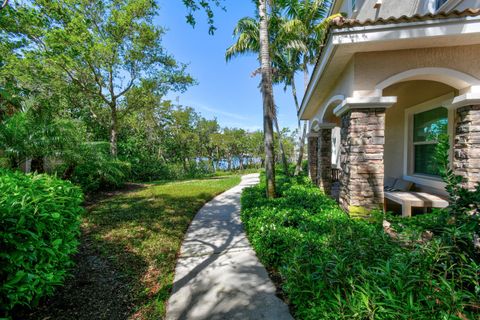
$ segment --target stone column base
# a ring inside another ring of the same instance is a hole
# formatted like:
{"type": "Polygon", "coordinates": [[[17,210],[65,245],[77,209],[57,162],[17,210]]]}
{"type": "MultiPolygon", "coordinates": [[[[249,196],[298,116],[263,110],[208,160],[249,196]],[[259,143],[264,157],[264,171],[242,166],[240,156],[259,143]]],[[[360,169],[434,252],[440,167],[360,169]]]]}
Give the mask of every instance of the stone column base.
{"type": "Polygon", "coordinates": [[[453,167],[456,174],[461,176],[464,178],[463,187],[473,191],[480,182],[480,105],[474,105],[470,106],[465,106],[457,109],[456,133],[454,145],[454,156],[453,167]]]}
{"type": "Polygon", "coordinates": [[[384,144],[385,108],[357,108],[348,111],[342,115],[341,142],[341,162],[342,172],[340,192],[340,204],[344,210],[351,212],[363,212],[383,208],[384,198],[384,144]]]}

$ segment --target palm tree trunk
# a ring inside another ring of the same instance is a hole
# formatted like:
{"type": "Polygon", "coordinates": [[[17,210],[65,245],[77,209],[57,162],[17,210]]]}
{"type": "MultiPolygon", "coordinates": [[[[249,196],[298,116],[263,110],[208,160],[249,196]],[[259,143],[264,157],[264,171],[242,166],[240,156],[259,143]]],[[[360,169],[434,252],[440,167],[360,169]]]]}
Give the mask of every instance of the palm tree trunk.
{"type": "Polygon", "coordinates": [[[273,91],[271,67],[269,48],[268,23],[267,10],[267,0],[259,0],[258,5],[260,20],[260,29],[259,33],[260,45],[260,57],[261,63],[262,85],[263,105],[264,123],[264,134],[265,156],[265,167],[267,187],[266,193],[268,198],[272,198],[275,197],[275,173],[274,150],[273,127],[274,106],[273,97],[273,91]]]}
{"type": "MultiPolygon", "coordinates": [[[[305,150],[305,141],[307,133],[307,124],[305,121],[303,127],[303,132],[301,129],[301,121],[299,118],[299,143],[298,147],[299,153],[297,159],[295,171],[294,176],[298,176],[302,170],[302,166],[303,158],[305,150]]],[[[309,81],[308,66],[305,61],[303,66],[304,72],[304,86],[305,94],[307,89],[309,81]]],[[[300,110],[300,105],[298,104],[298,100],[296,96],[296,89],[294,85],[292,87],[292,92],[294,92],[294,99],[296,104],[297,112],[300,110]]]]}
{"type": "MultiPolygon", "coordinates": [[[[307,128],[306,123],[304,123],[303,132],[301,135],[302,129],[302,127],[300,117],[298,120],[298,132],[299,136],[298,143],[298,148],[299,152],[297,157],[295,170],[294,172],[294,176],[298,176],[299,174],[302,170],[302,165],[304,150],[304,143],[306,136],[306,132],[307,128]]],[[[296,87],[294,81],[292,81],[292,93],[296,108],[297,112],[299,112],[300,108],[299,102],[298,100],[296,87]]]]}
{"type": "MultiPolygon", "coordinates": [[[[304,122],[303,129],[299,142],[299,152],[298,156],[294,176],[298,176],[302,170],[302,165],[304,152],[305,146],[305,141],[307,133],[307,124],[308,123],[304,122]]],[[[299,129],[302,128],[300,124],[299,129]]]]}
{"type": "Polygon", "coordinates": [[[287,176],[289,176],[289,168],[288,163],[285,152],[282,138],[279,126],[277,117],[274,117],[274,123],[276,131],[277,131],[279,143],[281,154],[282,161],[286,177],[287,176]]]}

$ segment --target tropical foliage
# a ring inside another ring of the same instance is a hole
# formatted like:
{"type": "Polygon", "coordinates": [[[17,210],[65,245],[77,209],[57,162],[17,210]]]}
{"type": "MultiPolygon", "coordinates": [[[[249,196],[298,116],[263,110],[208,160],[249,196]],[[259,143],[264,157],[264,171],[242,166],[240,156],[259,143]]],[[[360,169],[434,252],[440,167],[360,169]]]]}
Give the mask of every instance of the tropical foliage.
{"type": "Polygon", "coordinates": [[[83,197],[81,190],[70,183],[45,175],[25,175],[19,172],[15,173],[5,170],[0,170],[0,249],[0,277],[1,281],[0,292],[0,312],[5,312],[18,305],[35,306],[40,298],[53,293],[55,287],[61,285],[73,263],[71,255],[76,252],[80,227],[79,217],[83,211],[82,207],[83,197]]]}
{"type": "MultiPolygon", "coordinates": [[[[296,72],[304,71],[305,91],[308,84],[309,76],[308,67],[314,63],[323,42],[328,25],[335,16],[327,18],[329,5],[329,1],[317,0],[310,1],[288,0],[271,1],[269,15],[264,20],[268,22],[267,31],[268,51],[271,67],[271,77],[274,84],[283,84],[285,89],[290,86],[297,113],[300,109],[295,81],[296,72]]],[[[260,56],[262,42],[260,40],[262,20],[259,15],[255,17],[245,17],[239,20],[233,32],[237,42],[227,49],[226,54],[227,61],[237,56],[247,54],[257,54],[261,63],[262,54],[260,56]]],[[[300,174],[303,157],[307,126],[298,122],[298,156],[296,160],[295,175],[300,174]]],[[[288,166],[284,160],[284,172],[288,172],[288,166]]],[[[274,110],[273,112],[273,120],[278,128],[274,110]]],[[[262,92],[264,93],[266,89],[262,87],[262,92]]]]}
{"type": "Polygon", "coordinates": [[[382,228],[383,214],[371,221],[350,219],[335,202],[323,194],[304,177],[288,178],[280,175],[277,179],[280,198],[270,200],[264,197],[265,184],[245,190],[242,196],[242,217],[249,237],[260,259],[283,279],[282,287],[292,305],[296,319],[441,319],[451,318],[473,319],[478,315],[480,280],[479,276],[480,260],[470,251],[462,250],[465,244],[473,244],[458,236],[465,233],[466,223],[448,223],[452,215],[447,211],[430,215],[423,215],[407,222],[396,219],[394,225],[404,241],[397,241],[386,234],[382,228]],[[435,234],[431,240],[424,240],[420,237],[427,229],[435,234]]]}
{"type": "Polygon", "coordinates": [[[17,170],[47,172],[79,184],[88,192],[101,188],[118,187],[128,180],[146,180],[194,177],[211,174],[220,169],[238,169],[261,164],[263,147],[258,132],[248,132],[235,128],[221,128],[216,120],[207,120],[190,107],[173,104],[164,98],[167,93],[173,91],[181,92],[196,82],[186,73],[185,66],[177,61],[160,45],[164,30],[153,24],[152,19],[158,10],[155,2],[148,0],[103,0],[91,1],[71,0],[58,3],[39,1],[11,2],[0,14],[0,155],[2,166],[17,170]]]}

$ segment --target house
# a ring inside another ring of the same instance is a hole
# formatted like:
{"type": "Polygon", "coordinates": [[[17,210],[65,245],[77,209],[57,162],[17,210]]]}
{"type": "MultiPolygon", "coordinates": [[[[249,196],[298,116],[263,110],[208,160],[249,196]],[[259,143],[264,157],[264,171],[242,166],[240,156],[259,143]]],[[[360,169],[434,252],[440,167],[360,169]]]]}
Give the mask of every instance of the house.
{"type": "Polygon", "coordinates": [[[463,176],[465,188],[473,189],[480,181],[480,0],[337,0],[332,3],[331,14],[344,13],[345,19],[335,19],[327,34],[299,112],[300,119],[309,121],[308,149],[310,177],[329,194],[332,186],[332,167],[341,169],[339,203],[347,211],[381,208],[384,202],[384,182],[387,177],[395,177],[414,183],[416,189],[433,194],[445,194],[445,186],[439,176],[433,157],[439,133],[449,133],[451,149],[451,162],[456,173],[463,176]]]}

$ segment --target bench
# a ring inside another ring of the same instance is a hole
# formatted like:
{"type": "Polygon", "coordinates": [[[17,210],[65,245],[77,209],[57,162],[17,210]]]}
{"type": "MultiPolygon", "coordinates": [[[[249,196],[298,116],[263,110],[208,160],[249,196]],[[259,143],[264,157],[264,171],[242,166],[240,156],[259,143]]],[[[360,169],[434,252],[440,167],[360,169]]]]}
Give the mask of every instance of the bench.
{"type": "MultiPolygon", "coordinates": [[[[385,191],[384,194],[385,199],[392,201],[401,205],[402,207],[402,217],[411,217],[411,213],[412,207],[433,208],[444,208],[449,205],[448,201],[436,195],[431,194],[423,192],[396,191],[385,191]]],[[[384,210],[386,213],[386,200],[384,203],[384,210]]]]}

